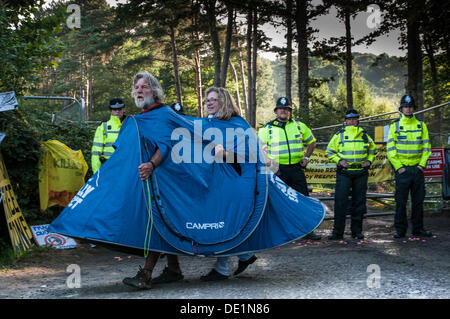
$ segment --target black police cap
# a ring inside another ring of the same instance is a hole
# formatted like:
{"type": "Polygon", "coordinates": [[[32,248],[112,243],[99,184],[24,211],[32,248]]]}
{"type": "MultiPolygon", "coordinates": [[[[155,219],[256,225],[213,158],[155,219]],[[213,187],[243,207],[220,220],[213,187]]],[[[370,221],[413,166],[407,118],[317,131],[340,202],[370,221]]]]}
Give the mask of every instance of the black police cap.
{"type": "Polygon", "coordinates": [[[112,109],[120,109],[125,107],[125,105],[121,98],[114,98],[110,100],[109,104],[109,108],[112,109]]]}
{"type": "Polygon", "coordinates": [[[353,109],[349,110],[348,110],[345,115],[345,119],[354,118],[359,118],[359,115],[357,111],[353,109]]]}

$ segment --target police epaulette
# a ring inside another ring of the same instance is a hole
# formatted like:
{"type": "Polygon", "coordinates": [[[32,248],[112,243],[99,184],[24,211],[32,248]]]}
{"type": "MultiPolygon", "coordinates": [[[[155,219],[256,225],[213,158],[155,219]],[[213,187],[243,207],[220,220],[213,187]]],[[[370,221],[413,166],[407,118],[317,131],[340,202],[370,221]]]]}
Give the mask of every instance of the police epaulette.
{"type": "Polygon", "coordinates": [[[342,128],[335,133],[335,135],[337,135],[345,131],[345,127],[342,128]]]}
{"type": "Polygon", "coordinates": [[[273,120],[267,123],[265,126],[269,125],[272,126],[283,127],[283,124],[277,120],[275,120],[277,119],[273,120]]]}

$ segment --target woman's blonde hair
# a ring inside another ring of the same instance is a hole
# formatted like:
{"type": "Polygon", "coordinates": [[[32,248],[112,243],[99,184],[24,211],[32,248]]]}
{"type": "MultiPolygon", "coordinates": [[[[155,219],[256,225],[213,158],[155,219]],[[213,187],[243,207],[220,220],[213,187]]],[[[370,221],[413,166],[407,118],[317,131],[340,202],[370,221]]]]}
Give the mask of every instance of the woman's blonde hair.
{"type": "Polygon", "coordinates": [[[216,118],[220,120],[230,120],[232,116],[241,116],[241,111],[236,105],[234,100],[230,94],[225,88],[217,87],[208,87],[205,92],[206,98],[210,92],[216,92],[218,95],[219,110],[218,111],[219,115],[216,118]]]}

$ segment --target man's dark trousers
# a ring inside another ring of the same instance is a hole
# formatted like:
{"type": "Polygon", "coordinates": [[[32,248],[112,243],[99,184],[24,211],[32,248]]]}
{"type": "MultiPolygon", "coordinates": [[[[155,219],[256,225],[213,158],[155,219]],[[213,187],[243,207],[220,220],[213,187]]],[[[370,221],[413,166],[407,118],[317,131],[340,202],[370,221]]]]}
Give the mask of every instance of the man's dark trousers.
{"type": "Polygon", "coordinates": [[[309,193],[306,178],[304,173],[304,169],[299,163],[297,164],[286,165],[280,164],[279,167],[279,178],[289,186],[300,193],[306,196],[309,196],[309,193]]]}
{"type": "Polygon", "coordinates": [[[349,207],[348,202],[348,197],[351,193],[352,197],[351,222],[351,230],[352,234],[357,234],[362,232],[362,226],[363,216],[366,212],[366,197],[368,177],[368,169],[353,170],[349,170],[341,168],[338,168],[336,176],[334,219],[334,227],[333,232],[340,236],[344,234],[346,219],[346,213],[349,207]]]}
{"type": "Polygon", "coordinates": [[[423,228],[423,205],[425,194],[424,173],[416,166],[405,166],[406,171],[400,174],[396,171],[395,176],[396,187],[395,191],[396,211],[394,221],[394,225],[398,234],[405,234],[408,227],[407,213],[406,208],[409,191],[411,195],[412,208],[411,212],[412,232],[420,232],[423,228]]]}

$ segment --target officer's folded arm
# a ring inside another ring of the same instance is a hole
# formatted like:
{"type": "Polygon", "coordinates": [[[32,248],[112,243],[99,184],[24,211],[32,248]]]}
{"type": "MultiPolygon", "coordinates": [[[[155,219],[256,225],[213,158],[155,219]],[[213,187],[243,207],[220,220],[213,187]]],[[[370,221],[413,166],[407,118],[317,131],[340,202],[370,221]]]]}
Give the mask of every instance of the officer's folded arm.
{"type": "Polygon", "coordinates": [[[372,163],[368,160],[369,161],[365,161],[362,165],[363,168],[367,167],[371,167],[370,166],[372,163]]]}
{"type": "Polygon", "coordinates": [[[338,163],[338,167],[339,166],[346,168],[350,167],[350,166],[346,161],[341,159],[338,163]]]}

